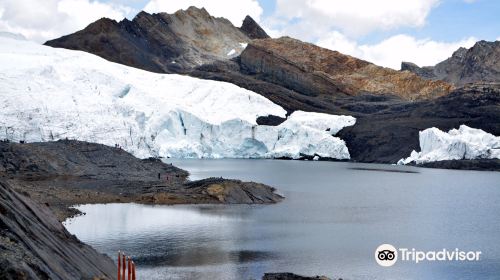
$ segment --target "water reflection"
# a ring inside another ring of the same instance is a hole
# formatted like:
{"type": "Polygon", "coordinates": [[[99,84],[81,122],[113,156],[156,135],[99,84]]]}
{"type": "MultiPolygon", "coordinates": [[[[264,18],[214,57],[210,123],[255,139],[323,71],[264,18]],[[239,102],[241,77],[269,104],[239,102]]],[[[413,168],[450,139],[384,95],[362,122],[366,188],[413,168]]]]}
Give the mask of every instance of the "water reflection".
{"type": "Polygon", "coordinates": [[[284,203],[268,206],[222,206],[204,205],[182,206],[153,206],[130,204],[84,205],[79,207],[86,215],[67,222],[67,228],[81,239],[113,257],[120,248],[137,259],[139,279],[258,279],[264,272],[287,271],[311,275],[320,274],[347,279],[494,279],[500,272],[500,172],[471,172],[346,163],[251,160],[184,160],[173,163],[190,171],[192,179],[220,176],[263,182],[278,187],[286,196],[284,203]],[[476,263],[424,263],[417,265],[399,263],[389,269],[380,268],[373,259],[373,250],[382,243],[390,243],[398,247],[413,247],[425,250],[458,247],[465,250],[482,250],[484,259],[476,263]],[[385,172],[386,168],[397,172],[385,172]]]}

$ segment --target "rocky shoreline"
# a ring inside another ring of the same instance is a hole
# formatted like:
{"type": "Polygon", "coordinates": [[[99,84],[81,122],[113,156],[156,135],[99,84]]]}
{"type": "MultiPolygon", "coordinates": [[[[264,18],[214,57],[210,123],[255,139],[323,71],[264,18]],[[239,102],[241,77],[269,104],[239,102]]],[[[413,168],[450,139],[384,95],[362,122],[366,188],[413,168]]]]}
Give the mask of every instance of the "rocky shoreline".
{"type": "Polygon", "coordinates": [[[146,204],[218,204],[223,203],[264,204],[280,202],[283,198],[276,193],[274,188],[258,183],[218,178],[211,178],[198,181],[188,181],[188,172],[154,158],[138,159],[121,149],[98,144],[76,141],[63,141],[23,144],[15,143],[0,143],[0,175],[4,176],[16,191],[28,194],[34,200],[51,208],[60,221],[78,213],[71,206],[76,204],[99,203],[119,203],[134,202],[146,204]]]}
{"type": "Polygon", "coordinates": [[[419,167],[431,168],[442,169],[469,170],[484,171],[500,171],[500,159],[478,159],[474,160],[449,160],[432,162],[421,164],[413,165],[419,167]]]}
{"type": "Polygon", "coordinates": [[[62,226],[61,221],[80,213],[71,205],[94,203],[121,203],[134,202],[146,204],[266,204],[279,202],[284,198],[277,194],[275,188],[259,183],[219,178],[212,178],[196,181],[188,181],[188,172],[154,158],[141,160],[119,148],[86,142],[62,140],[62,141],[38,143],[18,143],[0,142],[0,249],[0,279],[115,279],[115,265],[109,257],[99,253],[73,236],[62,226]]]}

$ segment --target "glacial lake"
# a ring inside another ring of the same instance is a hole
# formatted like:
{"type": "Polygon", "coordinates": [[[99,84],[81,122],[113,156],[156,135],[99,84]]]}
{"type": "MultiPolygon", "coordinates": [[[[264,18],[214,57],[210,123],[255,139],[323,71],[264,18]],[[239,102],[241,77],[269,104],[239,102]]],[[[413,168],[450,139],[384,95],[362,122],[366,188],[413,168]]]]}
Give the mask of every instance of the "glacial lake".
{"type": "Polygon", "coordinates": [[[134,258],[138,268],[138,279],[260,279],[265,272],[293,272],[304,275],[325,275],[331,278],[356,279],[498,279],[500,272],[500,172],[460,171],[355,163],[271,160],[167,160],[173,164],[189,171],[193,180],[214,176],[262,182],[276,187],[287,199],[277,205],[233,205],[149,206],[133,204],[82,205],[78,207],[85,215],[69,220],[65,223],[68,230],[83,241],[116,259],[117,250],[123,250],[134,258]],[[445,249],[483,252],[479,261],[404,262],[399,260],[393,267],[380,267],[374,259],[375,249],[385,242],[400,248],[413,248],[424,251],[445,249]]]}

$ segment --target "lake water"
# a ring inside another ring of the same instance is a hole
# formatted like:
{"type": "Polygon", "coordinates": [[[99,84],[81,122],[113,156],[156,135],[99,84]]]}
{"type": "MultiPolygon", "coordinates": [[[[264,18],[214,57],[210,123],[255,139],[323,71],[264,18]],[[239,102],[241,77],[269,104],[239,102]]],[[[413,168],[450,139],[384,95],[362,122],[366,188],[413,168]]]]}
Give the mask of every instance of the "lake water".
{"type": "Polygon", "coordinates": [[[305,275],[325,275],[331,278],[356,279],[498,279],[500,275],[500,172],[486,172],[428,169],[382,165],[330,162],[263,160],[226,160],[168,160],[174,164],[191,172],[191,179],[219,176],[262,182],[276,187],[286,198],[281,204],[261,206],[238,205],[222,206],[148,206],[133,204],[84,205],[78,208],[87,214],[68,221],[65,226],[83,241],[114,258],[119,249],[134,257],[138,267],[138,279],[260,279],[264,272],[293,272],[305,275]],[[399,261],[392,267],[380,267],[374,259],[375,249],[385,242],[400,248],[415,248],[423,251],[459,248],[465,251],[482,251],[480,261],[422,262],[418,264],[399,261]],[[389,169],[396,172],[365,169],[389,169]]]}

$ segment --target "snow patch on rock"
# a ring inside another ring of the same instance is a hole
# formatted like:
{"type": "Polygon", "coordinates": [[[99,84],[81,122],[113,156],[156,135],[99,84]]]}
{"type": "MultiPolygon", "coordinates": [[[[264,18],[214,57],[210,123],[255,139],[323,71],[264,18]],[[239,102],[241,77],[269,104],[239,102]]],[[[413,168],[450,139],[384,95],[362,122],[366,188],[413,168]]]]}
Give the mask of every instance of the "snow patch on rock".
{"type": "Polygon", "coordinates": [[[495,136],[480,129],[471,128],[465,125],[461,125],[458,129],[452,129],[447,133],[440,130],[434,127],[419,132],[419,139],[421,152],[412,151],[411,155],[407,158],[399,160],[397,164],[407,164],[413,162],[419,164],[429,162],[446,160],[479,159],[500,159],[500,137],[495,136]]]}
{"type": "Polygon", "coordinates": [[[353,117],[301,112],[295,112],[284,122],[278,126],[257,125],[256,120],[259,116],[273,115],[285,118],[287,111],[262,96],[229,83],[205,80],[178,75],[152,73],[110,62],[85,52],[51,48],[26,41],[0,37],[0,135],[0,139],[32,142],[57,140],[66,138],[100,143],[112,146],[117,144],[138,157],[156,156],[186,158],[263,158],[315,156],[348,159],[349,153],[344,141],[334,136],[342,127],[353,125],[355,121],[353,117]]]}

